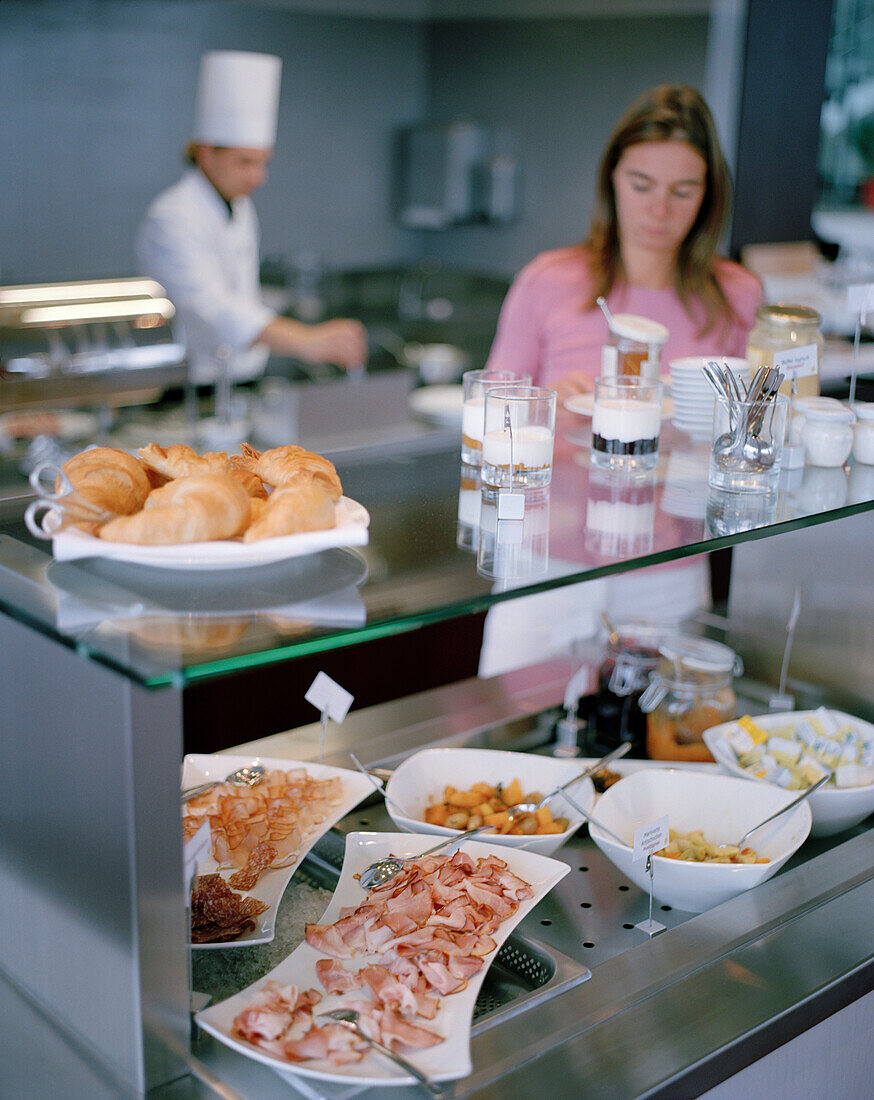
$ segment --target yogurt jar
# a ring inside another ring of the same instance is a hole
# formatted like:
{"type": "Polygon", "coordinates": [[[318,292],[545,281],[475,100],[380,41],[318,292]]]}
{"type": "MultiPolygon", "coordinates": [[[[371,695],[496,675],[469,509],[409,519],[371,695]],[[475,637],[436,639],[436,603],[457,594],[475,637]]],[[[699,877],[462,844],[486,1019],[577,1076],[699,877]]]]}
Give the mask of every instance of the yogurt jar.
{"type": "Polygon", "coordinates": [[[853,431],[853,452],[856,462],[863,465],[874,465],[874,403],[854,403],[852,407],[856,417],[856,421],[853,431]]]}
{"type": "Polygon", "coordinates": [[[807,418],[808,409],[824,408],[841,409],[845,407],[835,398],[824,396],[796,396],[792,402],[792,413],[788,435],[788,443],[795,445],[802,445],[801,433],[807,418]]]}
{"type": "Polygon", "coordinates": [[[801,440],[805,451],[806,463],[811,466],[831,468],[843,466],[849,457],[853,446],[853,412],[838,403],[838,408],[818,406],[808,407],[805,412],[805,422],[801,429],[801,440]]]}

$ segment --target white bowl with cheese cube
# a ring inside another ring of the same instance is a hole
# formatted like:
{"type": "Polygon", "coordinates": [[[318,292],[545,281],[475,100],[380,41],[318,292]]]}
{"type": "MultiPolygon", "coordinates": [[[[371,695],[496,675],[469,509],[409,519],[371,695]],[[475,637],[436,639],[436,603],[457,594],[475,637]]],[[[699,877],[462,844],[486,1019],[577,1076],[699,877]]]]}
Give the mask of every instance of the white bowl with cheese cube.
{"type": "Polygon", "coordinates": [[[817,710],[785,712],[744,718],[712,727],[704,732],[704,741],[719,765],[730,774],[760,782],[771,783],[788,790],[804,790],[823,775],[831,773],[831,780],[811,796],[809,801],[813,817],[812,836],[828,836],[857,825],[874,811],[874,725],[840,711],[824,707],[817,710]]]}

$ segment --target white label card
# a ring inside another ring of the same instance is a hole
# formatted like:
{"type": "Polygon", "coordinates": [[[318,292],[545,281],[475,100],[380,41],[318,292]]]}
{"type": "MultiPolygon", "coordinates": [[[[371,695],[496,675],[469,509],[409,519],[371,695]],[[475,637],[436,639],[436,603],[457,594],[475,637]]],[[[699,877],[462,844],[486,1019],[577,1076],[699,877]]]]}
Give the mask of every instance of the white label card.
{"type": "Polygon", "coordinates": [[[667,815],[637,829],[634,833],[632,863],[638,862],[646,858],[667,845],[669,841],[669,819],[667,815]]]}
{"type": "Polygon", "coordinates": [[[859,284],[847,286],[847,305],[850,310],[863,315],[869,312],[874,312],[874,284],[859,284]]]}
{"type": "Polygon", "coordinates": [[[205,820],[203,824],[183,846],[183,876],[185,897],[190,899],[192,879],[197,875],[200,864],[211,855],[211,833],[209,821],[205,820]]]}
{"type": "Polygon", "coordinates": [[[774,367],[782,373],[788,379],[795,379],[817,375],[818,370],[818,351],[816,343],[796,347],[774,353],[774,367]]]}
{"type": "Polygon", "coordinates": [[[344,720],[353,701],[354,697],[323,672],[319,672],[305,695],[305,699],[320,711],[339,724],[344,720]]]}

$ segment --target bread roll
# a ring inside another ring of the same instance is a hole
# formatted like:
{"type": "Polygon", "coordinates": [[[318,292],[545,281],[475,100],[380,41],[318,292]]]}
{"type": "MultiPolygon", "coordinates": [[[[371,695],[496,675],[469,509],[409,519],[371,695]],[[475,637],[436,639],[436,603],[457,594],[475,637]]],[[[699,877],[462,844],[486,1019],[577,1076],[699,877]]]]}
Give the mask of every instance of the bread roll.
{"type": "Polygon", "coordinates": [[[312,478],[298,480],[294,484],[275,489],[268,499],[259,516],[253,520],[243,536],[244,542],[249,543],[267,538],[333,528],[336,524],[334,502],[324,485],[312,478]]]}
{"type": "Polygon", "coordinates": [[[62,468],[78,494],[91,503],[110,512],[124,516],[137,512],[142,508],[151,490],[151,486],[145,469],[138,459],[120,449],[104,447],[99,447],[81,452],[64,463],[62,468]]]}
{"type": "Polygon", "coordinates": [[[109,522],[100,531],[100,537],[108,541],[149,545],[168,545],[233,538],[242,532],[250,521],[250,499],[240,482],[229,474],[216,473],[174,479],[150,494],[143,509],[135,515],[120,517],[109,522]]]}

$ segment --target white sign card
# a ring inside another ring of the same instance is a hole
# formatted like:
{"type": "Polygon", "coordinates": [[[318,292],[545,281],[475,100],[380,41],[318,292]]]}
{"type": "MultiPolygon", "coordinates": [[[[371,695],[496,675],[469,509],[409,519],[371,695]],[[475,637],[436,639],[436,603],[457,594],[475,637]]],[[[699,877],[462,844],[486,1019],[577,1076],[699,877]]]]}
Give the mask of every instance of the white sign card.
{"type": "Polygon", "coordinates": [[[319,671],[304,698],[322,713],[337,723],[342,723],[353,701],[354,697],[323,672],[319,671]]]}
{"type": "Polygon", "coordinates": [[[205,819],[203,825],[183,844],[183,877],[185,897],[190,900],[192,879],[197,875],[199,865],[211,854],[211,833],[208,819],[205,819]]]}
{"type": "Polygon", "coordinates": [[[632,862],[638,862],[647,858],[666,846],[669,841],[669,820],[667,815],[635,830],[633,841],[633,849],[632,862]]]}
{"type": "Polygon", "coordinates": [[[818,374],[818,349],[816,344],[809,344],[796,347],[774,353],[773,367],[778,370],[789,380],[812,376],[818,374]]]}
{"type": "Polygon", "coordinates": [[[850,310],[863,316],[870,312],[874,312],[874,283],[851,285],[847,287],[847,305],[850,310]]]}
{"type": "Polygon", "coordinates": [[[649,919],[639,923],[635,927],[647,933],[650,937],[665,929],[664,925],[653,920],[653,855],[669,842],[669,819],[667,815],[637,829],[634,833],[632,863],[646,859],[646,869],[649,875],[649,919]]]}

